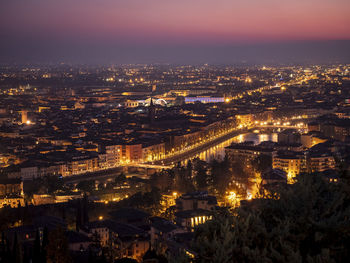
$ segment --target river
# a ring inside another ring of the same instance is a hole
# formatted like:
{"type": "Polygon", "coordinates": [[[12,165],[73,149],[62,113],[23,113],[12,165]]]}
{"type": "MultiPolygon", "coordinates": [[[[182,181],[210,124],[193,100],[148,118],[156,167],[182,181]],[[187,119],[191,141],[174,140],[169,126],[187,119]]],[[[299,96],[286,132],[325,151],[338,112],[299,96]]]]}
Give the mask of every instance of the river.
{"type": "MultiPolygon", "coordinates": [[[[254,133],[248,133],[244,134],[241,134],[237,136],[231,138],[206,150],[196,154],[196,155],[191,157],[189,159],[198,158],[207,162],[209,162],[214,159],[222,160],[224,158],[225,154],[225,148],[233,143],[240,143],[249,141],[253,141],[255,143],[253,144],[258,144],[264,141],[272,141],[277,142],[277,133],[266,134],[254,133]]],[[[183,162],[187,162],[188,158],[187,160],[183,162]]]]}

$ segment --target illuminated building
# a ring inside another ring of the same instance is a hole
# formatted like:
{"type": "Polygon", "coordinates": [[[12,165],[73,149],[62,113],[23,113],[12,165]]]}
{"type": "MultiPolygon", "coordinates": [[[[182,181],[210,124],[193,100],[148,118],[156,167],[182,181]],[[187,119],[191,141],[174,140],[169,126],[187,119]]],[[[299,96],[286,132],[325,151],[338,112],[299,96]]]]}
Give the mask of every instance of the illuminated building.
{"type": "Polygon", "coordinates": [[[307,155],[306,161],[307,171],[311,173],[314,172],[322,172],[327,170],[334,169],[336,165],[334,157],[329,152],[323,151],[325,152],[309,152],[307,155]]]}
{"type": "Polygon", "coordinates": [[[165,144],[163,143],[158,143],[160,144],[155,144],[148,146],[142,147],[142,151],[143,161],[146,162],[153,162],[151,161],[161,160],[165,155],[165,144]]]}
{"type": "Polygon", "coordinates": [[[274,149],[257,145],[253,145],[248,143],[234,143],[229,146],[225,148],[225,153],[227,157],[230,162],[241,161],[243,160],[248,161],[255,159],[257,156],[262,155],[267,155],[272,157],[276,152],[274,149]]]}
{"type": "Polygon", "coordinates": [[[156,92],[157,88],[158,87],[154,84],[153,86],[152,84],[152,92],[156,92]]]}
{"type": "Polygon", "coordinates": [[[192,231],[195,227],[199,225],[204,223],[212,218],[212,214],[210,211],[202,209],[195,209],[197,210],[192,210],[180,211],[175,213],[175,220],[176,224],[184,228],[184,229],[192,231]]]}
{"type": "Polygon", "coordinates": [[[286,172],[288,178],[288,182],[291,182],[293,177],[297,175],[301,172],[305,171],[306,168],[305,159],[304,153],[298,152],[286,152],[284,153],[279,153],[275,156],[273,156],[273,168],[276,169],[280,169],[286,172]]]}
{"type": "Polygon", "coordinates": [[[22,124],[27,124],[28,118],[27,117],[28,111],[24,110],[22,110],[21,113],[21,120],[22,124]]]}
{"type": "Polygon", "coordinates": [[[124,104],[125,107],[130,108],[134,108],[140,106],[140,105],[139,101],[135,100],[127,100],[124,104]]]}
{"type": "Polygon", "coordinates": [[[315,122],[311,122],[307,124],[308,130],[309,132],[316,131],[320,131],[320,127],[319,123],[315,122]]]}
{"type": "Polygon", "coordinates": [[[251,114],[240,114],[242,115],[237,115],[235,116],[236,118],[237,125],[240,126],[240,125],[244,127],[244,126],[248,126],[248,127],[252,125],[254,120],[254,116],[251,114]]]}
{"type": "Polygon", "coordinates": [[[122,154],[121,157],[121,161],[123,164],[126,163],[137,163],[141,162],[142,158],[142,144],[133,144],[135,145],[129,144],[131,145],[122,145],[121,150],[122,154]]]}
{"type": "Polygon", "coordinates": [[[188,230],[193,230],[193,228],[197,226],[206,222],[206,221],[211,219],[213,211],[217,205],[217,201],[215,196],[211,196],[206,192],[196,192],[185,194],[179,197],[176,201],[176,207],[175,220],[176,224],[188,230]]]}
{"type": "Polygon", "coordinates": [[[185,97],[185,103],[193,103],[197,102],[206,103],[221,103],[225,102],[225,98],[223,97],[185,97]]]}
{"type": "Polygon", "coordinates": [[[308,133],[306,134],[302,134],[300,139],[303,146],[307,148],[311,148],[313,146],[323,142],[327,141],[327,138],[326,138],[320,134],[314,133],[308,133]]]}
{"type": "Polygon", "coordinates": [[[9,206],[13,208],[15,208],[19,206],[24,206],[23,186],[23,182],[19,179],[0,178],[0,208],[4,207],[5,206],[9,206]]]}
{"type": "Polygon", "coordinates": [[[106,168],[110,168],[119,165],[121,157],[121,145],[107,145],[105,146],[106,160],[106,168]]]}
{"type": "Polygon", "coordinates": [[[81,174],[83,173],[92,172],[98,170],[98,158],[92,158],[88,156],[75,156],[77,157],[73,157],[67,164],[68,173],[71,175],[81,174]]]}

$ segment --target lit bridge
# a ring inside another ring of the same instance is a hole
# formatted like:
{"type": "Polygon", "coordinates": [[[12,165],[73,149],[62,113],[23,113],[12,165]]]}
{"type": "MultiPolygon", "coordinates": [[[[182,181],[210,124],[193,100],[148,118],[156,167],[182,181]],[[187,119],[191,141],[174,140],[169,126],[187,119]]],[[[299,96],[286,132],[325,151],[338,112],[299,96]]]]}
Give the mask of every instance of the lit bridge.
{"type": "Polygon", "coordinates": [[[140,168],[153,169],[169,169],[173,167],[173,166],[158,164],[138,163],[140,164],[135,164],[125,165],[123,166],[130,167],[140,168]]]}

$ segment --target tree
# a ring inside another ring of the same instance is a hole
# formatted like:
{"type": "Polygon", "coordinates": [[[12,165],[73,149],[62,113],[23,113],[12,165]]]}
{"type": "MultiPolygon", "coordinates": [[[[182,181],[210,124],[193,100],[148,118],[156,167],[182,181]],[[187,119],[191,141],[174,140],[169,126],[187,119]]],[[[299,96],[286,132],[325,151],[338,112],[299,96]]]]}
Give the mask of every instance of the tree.
{"type": "Polygon", "coordinates": [[[61,190],[65,187],[64,186],[63,180],[56,176],[47,176],[45,179],[46,182],[45,183],[47,188],[47,192],[50,194],[51,194],[57,191],[57,190],[61,190]]]}
{"type": "Polygon", "coordinates": [[[251,164],[253,168],[255,171],[256,172],[260,173],[260,174],[264,172],[272,167],[272,157],[268,155],[264,154],[261,154],[251,161],[251,164]]]}
{"type": "Polygon", "coordinates": [[[143,262],[153,262],[164,263],[168,263],[168,261],[166,257],[162,254],[157,253],[157,251],[153,249],[149,249],[144,255],[142,259],[143,259],[143,262]]]}
{"type": "Polygon", "coordinates": [[[82,225],[82,209],[81,200],[79,199],[77,204],[76,213],[76,231],[79,231],[82,225]]]}
{"type": "Polygon", "coordinates": [[[277,198],[263,198],[250,201],[232,211],[218,212],[213,219],[202,225],[196,230],[193,248],[197,255],[196,262],[306,262],[310,263],[323,262],[345,262],[350,256],[348,246],[350,239],[350,204],[349,185],[342,182],[336,183],[330,183],[319,175],[315,174],[303,174],[297,177],[296,183],[286,188],[275,188],[277,198]]]}
{"type": "Polygon", "coordinates": [[[11,258],[11,252],[10,245],[8,240],[5,236],[5,234],[3,231],[1,235],[0,252],[0,262],[10,262],[11,258]]]}
{"type": "Polygon", "coordinates": [[[137,263],[137,260],[130,258],[122,258],[115,260],[114,263],[137,263]]]}
{"type": "Polygon", "coordinates": [[[89,221],[89,217],[88,213],[89,209],[89,203],[88,198],[86,193],[85,193],[83,198],[82,209],[82,218],[83,222],[82,220],[83,225],[86,225],[89,221]]]}
{"type": "Polygon", "coordinates": [[[15,232],[13,244],[12,257],[14,263],[21,263],[22,261],[22,255],[21,246],[18,241],[17,233],[15,232]]]}
{"type": "Polygon", "coordinates": [[[126,182],[127,179],[124,173],[123,172],[121,173],[117,176],[115,178],[115,184],[118,186],[125,184],[123,183],[126,182]]]}
{"type": "Polygon", "coordinates": [[[209,177],[207,172],[206,163],[202,161],[198,160],[196,163],[195,168],[195,178],[196,186],[198,190],[206,190],[209,184],[209,177]]]}
{"type": "Polygon", "coordinates": [[[62,228],[57,228],[49,233],[49,236],[47,250],[47,263],[59,263],[63,262],[68,263],[72,262],[70,255],[69,256],[68,244],[64,231],[62,228]]]}
{"type": "Polygon", "coordinates": [[[40,255],[41,257],[41,253],[40,236],[38,229],[36,232],[35,242],[34,240],[33,257],[33,263],[39,263],[41,260],[40,255]]]}
{"type": "Polygon", "coordinates": [[[41,253],[41,263],[46,263],[47,261],[47,250],[49,239],[48,232],[48,228],[46,227],[44,227],[43,234],[42,244],[41,253]]]}
{"type": "Polygon", "coordinates": [[[168,174],[164,172],[159,172],[161,173],[155,173],[152,175],[151,176],[151,185],[152,187],[156,187],[162,190],[163,191],[165,191],[171,187],[172,183],[172,178],[170,178],[168,174]]]}
{"type": "Polygon", "coordinates": [[[224,195],[230,182],[232,181],[232,174],[230,173],[227,159],[226,159],[221,162],[218,161],[214,159],[210,164],[210,175],[212,184],[212,188],[214,188],[215,192],[219,194],[220,195],[224,195]]]}
{"type": "Polygon", "coordinates": [[[77,184],[77,188],[84,192],[86,192],[91,193],[95,188],[95,182],[92,180],[88,180],[86,181],[82,181],[77,184]]]}

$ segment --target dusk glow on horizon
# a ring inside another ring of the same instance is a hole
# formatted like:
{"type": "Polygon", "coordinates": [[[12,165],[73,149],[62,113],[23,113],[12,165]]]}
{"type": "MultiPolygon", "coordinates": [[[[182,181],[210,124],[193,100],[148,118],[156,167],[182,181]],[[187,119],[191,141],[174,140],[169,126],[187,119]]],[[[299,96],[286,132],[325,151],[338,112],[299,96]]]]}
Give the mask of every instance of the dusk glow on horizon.
{"type": "Polygon", "coordinates": [[[18,46],[18,42],[26,42],[31,45],[40,45],[45,47],[44,42],[56,43],[56,45],[92,45],[100,47],[112,44],[141,46],[146,45],[198,45],[202,46],[256,44],[271,43],[283,43],[293,41],[317,41],[350,40],[350,26],[350,2],[345,0],[303,0],[289,1],[267,0],[222,0],[218,1],[210,0],[181,0],[175,1],[153,0],[102,0],[98,1],[88,0],[80,0],[70,1],[66,0],[56,1],[39,0],[27,1],[14,0],[1,3],[0,20],[0,34],[4,42],[5,49],[12,45],[18,46]]]}

